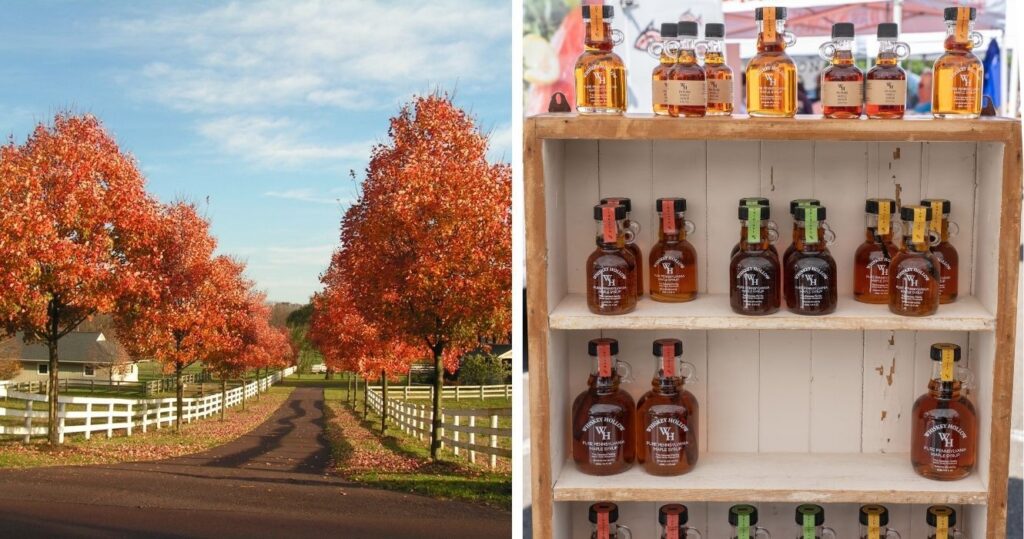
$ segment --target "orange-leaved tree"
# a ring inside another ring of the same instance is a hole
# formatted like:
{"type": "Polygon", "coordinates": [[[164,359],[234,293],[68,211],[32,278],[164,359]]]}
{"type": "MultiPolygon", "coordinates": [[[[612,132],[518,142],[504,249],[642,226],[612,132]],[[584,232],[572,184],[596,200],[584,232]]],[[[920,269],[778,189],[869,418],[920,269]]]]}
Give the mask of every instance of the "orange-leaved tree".
{"type": "Polygon", "coordinates": [[[342,220],[341,240],[346,254],[337,260],[351,285],[349,292],[361,315],[388,340],[399,339],[428,348],[433,357],[435,369],[431,455],[436,460],[439,447],[440,415],[444,369],[456,370],[459,356],[478,345],[483,337],[509,334],[511,319],[511,168],[507,165],[487,162],[488,138],[468,115],[457,107],[446,94],[417,97],[391,120],[388,142],[374,147],[359,200],[349,208],[342,220]]]}
{"type": "Polygon", "coordinates": [[[112,312],[124,298],[145,296],[153,286],[145,271],[159,258],[151,242],[157,221],[156,204],[145,192],[144,180],[134,160],[122,150],[94,116],[59,113],[50,124],[40,123],[20,146],[11,141],[0,152],[0,245],[4,249],[0,266],[0,323],[7,334],[21,333],[26,343],[41,342],[48,348],[49,443],[54,444],[59,441],[57,412],[60,340],[93,314],[112,312]]]}

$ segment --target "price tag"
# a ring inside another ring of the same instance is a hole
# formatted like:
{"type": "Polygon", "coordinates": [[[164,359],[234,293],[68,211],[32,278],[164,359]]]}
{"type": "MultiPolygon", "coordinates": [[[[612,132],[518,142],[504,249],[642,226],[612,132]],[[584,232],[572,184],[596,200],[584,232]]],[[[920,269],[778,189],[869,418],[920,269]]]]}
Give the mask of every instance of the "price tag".
{"type": "Polygon", "coordinates": [[[954,381],[954,350],[951,348],[944,348],[941,350],[940,373],[940,380],[943,382],[950,382],[954,381]]]}
{"type": "Polygon", "coordinates": [[[932,214],[932,218],[931,225],[936,234],[941,234],[941,227],[943,216],[943,202],[940,200],[934,200],[931,202],[932,214]]]}
{"type": "Polygon", "coordinates": [[[803,539],[817,539],[815,531],[815,514],[805,514],[803,517],[803,539]]]}
{"type": "Polygon", "coordinates": [[[761,238],[760,232],[761,224],[761,208],[758,206],[748,206],[747,209],[748,216],[747,223],[747,243],[761,243],[761,238]]]}
{"type": "Polygon", "coordinates": [[[666,534],[665,539],[679,539],[679,516],[676,514],[668,514],[667,517],[666,530],[666,534]]]}
{"type": "Polygon", "coordinates": [[[606,205],[606,206],[602,208],[602,229],[603,241],[606,243],[614,243],[617,239],[617,229],[615,215],[615,207],[606,205]]]}
{"type": "Polygon", "coordinates": [[[763,25],[764,41],[776,41],[776,8],[772,7],[765,7],[763,10],[763,25]]]}
{"type": "Polygon", "coordinates": [[[662,366],[663,376],[667,377],[671,377],[675,376],[675,363],[674,344],[662,344],[662,366]]]}
{"type": "Polygon", "coordinates": [[[813,206],[804,206],[805,224],[805,243],[818,243],[818,208],[813,206]]]}
{"type": "Polygon", "coordinates": [[[936,515],[936,530],[935,539],[948,539],[949,532],[948,519],[948,515],[936,515]]]}
{"type": "Polygon", "coordinates": [[[912,230],[912,243],[922,243],[925,241],[926,223],[926,208],[921,207],[919,208],[914,208],[914,214],[912,230]]]}
{"type": "Polygon", "coordinates": [[[598,344],[597,350],[598,352],[598,363],[599,377],[607,378],[612,376],[612,362],[610,348],[610,344],[606,343],[598,344]]]}
{"type": "Polygon", "coordinates": [[[959,42],[965,42],[969,40],[970,11],[970,7],[957,7],[957,16],[955,34],[955,39],[959,42]]]}
{"type": "Polygon", "coordinates": [[[891,213],[889,201],[878,201],[878,225],[877,229],[879,234],[888,234],[890,230],[891,213]]]}
{"type": "Polygon", "coordinates": [[[674,212],[674,201],[670,200],[662,200],[661,215],[662,213],[662,228],[664,234],[672,235],[677,234],[678,230],[677,229],[674,212]]]}
{"type": "Polygon", "coordinates": [[[881,539],[880,530],[880,517],[877,513],[873,513],[868,515],[868,539],[881,539]]]}
{"type": "Polygon", "coordinates": [[[610,539],[610,526],[608,513],[604,512],[600,512],[597,516],[597,535],[598,539],[610,539]]]}
{"type": "Polygon", "coordinates": [[[605,39],[604,34],[603,5],[590,5],[590,39],[594,42],[603,42],[605,39]]]}
{"type": "Polygon", "coordinates": [[[750,539],[750,515],[742,514],[737,516],[737,539],[750,539]]]}

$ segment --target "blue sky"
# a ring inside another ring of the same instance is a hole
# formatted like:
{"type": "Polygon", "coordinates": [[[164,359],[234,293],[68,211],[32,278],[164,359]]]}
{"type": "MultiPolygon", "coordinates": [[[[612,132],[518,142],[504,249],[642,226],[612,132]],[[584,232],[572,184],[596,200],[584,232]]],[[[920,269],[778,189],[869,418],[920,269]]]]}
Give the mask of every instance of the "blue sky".
{"type": "Polygon", "coordinates": [[[319,286],[318,278],[337,243],[339,218],[357,191],[348,171],[362,177],[372,143],[385,141],[389,117],[415,93],[456,88],[456,103],[475,114],[483,130],[492,134],[492,159],[511,160],[511,3],[483,0],[376,1],[334,0],[269,0],[229,2],[22,1],[5,3],[0,32],[0,133],[22,139],[36,123],[63,109],[97,114],[125,150],[137,157],[152,193],[164,202],[183,197],[203,204],[222,251],[248,261],[248,274],[272,301],[304,302],[319,286]]]}

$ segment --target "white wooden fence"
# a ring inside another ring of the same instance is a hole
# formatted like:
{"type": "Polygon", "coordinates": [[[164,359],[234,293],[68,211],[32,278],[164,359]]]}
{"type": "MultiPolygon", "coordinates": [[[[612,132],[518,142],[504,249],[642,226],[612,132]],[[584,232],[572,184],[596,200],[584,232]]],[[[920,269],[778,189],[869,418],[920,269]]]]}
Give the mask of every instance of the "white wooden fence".
{"type": "MultiPolygon", "coordinates": [[[[475,398],[482,400],[488,398],[504,398],[511,401],[513,385],[503,385],[465,386],[454,386],[444,387],[442,393],[442,399],[454,399],[458,401],[475,398]]],[[[403,400],[432,400],[434,390],[433,386],[411,386],[389,385],[388,389],[389,395],[401,395],[403,400]]],[[[370,386],[371,391],[381,391],[381,386],[370,386]]]]}
{"type": "MultiPolygon", "coordinates": [[[[83,433],[88,440],[94,432],[105,433],[110,438],[116,430],[123,430],[129,437],[136,429],[146,433],[151,426],[157,429],[174,424],[177,417],[176,398],[146,399],[100,398],[60,395],[58,399],[59,440],[62,444],[66,434],[83,433]]],[[[13,391],[0,386],[0,397],[24,403],[24,409],[0,407],[0,435],[20,436],[26,444],[32,436],[45,436],[47,432],[48,411],[46,395],[13,391]],[[18,425],[2,422],[3,418],[17,418],[18,425]],[[44,403],[37,408],[35,403],[44,403]]],[[[230,407],[252,398],[295,371],[295,367],[290,367],[228,390],[225,395],[227,403],[222,403],[222,394],[218,392],[208,396],[183,399],[182,421],[187,423],[219,413],[223,404],[230,407]]]]}
{"type": "MultiPolygon", "coordinates": [[[[488,455],[490,469],[497,467],[497,458],[512,459],[511,445],[512,427],[499,427],[499,418],[512,416],[511,408],[447,409],[442,408],[441,419],[442,426],[440,436],[442,448],[449,446],[457,456],[467,452],[467,458],[475,464],[478,453],[488,455]]],[[[433,415],[431,406],[424,404],[415,404],[396,398],[390,398],[393,390],[389,387],[389,398],[387,402],[387,418],[398,426],[401,431],[423,441],[430,441],[433,424],[433,415]]],[[[378,387],[370,386],[366,396],[368,406],[379,415],[383,411],[384,402],[378,387]]],[[[401,388],[396,388],[395,397],[402,393],[401,388]]]]}

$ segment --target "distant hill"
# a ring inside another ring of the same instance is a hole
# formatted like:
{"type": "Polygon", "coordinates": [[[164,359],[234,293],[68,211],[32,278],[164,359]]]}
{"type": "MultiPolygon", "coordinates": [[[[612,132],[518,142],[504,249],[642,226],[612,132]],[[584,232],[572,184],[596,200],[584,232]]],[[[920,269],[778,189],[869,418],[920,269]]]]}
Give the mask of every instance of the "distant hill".
{"type": "Polygon", "coordinates": [[[270,324],[275,327],[287,327],[286,322],[288,315],[302,307],[302,305],[293,303],[283,302],[271,304],[271,315],[270,324]]]}

